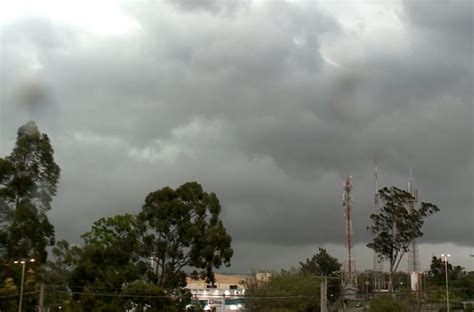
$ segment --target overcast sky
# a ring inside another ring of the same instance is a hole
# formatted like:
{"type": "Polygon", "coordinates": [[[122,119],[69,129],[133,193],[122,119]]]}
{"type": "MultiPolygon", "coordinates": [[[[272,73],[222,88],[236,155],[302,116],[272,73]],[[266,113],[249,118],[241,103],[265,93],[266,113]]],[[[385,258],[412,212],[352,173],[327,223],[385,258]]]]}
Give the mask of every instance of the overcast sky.
{"type": "Polygon", "coordinates": [[[474,270],[470,254],[474,253],[473,156],[473,4],[470,0],[396,1],[217,1],[58,1],[2,1],[0,5],[0,156],[8,155],[14,144],[17,127],[34,118],[42,132],[49,134],[62,175],[50,216],[58,238],[80,243],[80,236],[100,217],[139,211],[147,193],[167,185],[175,187],[194,179],[221,199],[223,220],[232,237],[235,251],[231,272],[248,272],[251,268],[274,269],[293,266],[313,254],[319,246],[327,246],[329,253],[344,259],[344,225],[342,201],[342,178],[352,174],[354,197],[353,225],[358,268],[371,268],[371,254],[365,245],[371,238],[367,230],[374,192],[373,163],[379,161],[379,185],[407,186],[410,168],[421,200],[437,204],[441,211],[427,220],[420,246],[423,268],[428,268],[430,256],[446,252],[453,254],[453,261],[474,270]]]}

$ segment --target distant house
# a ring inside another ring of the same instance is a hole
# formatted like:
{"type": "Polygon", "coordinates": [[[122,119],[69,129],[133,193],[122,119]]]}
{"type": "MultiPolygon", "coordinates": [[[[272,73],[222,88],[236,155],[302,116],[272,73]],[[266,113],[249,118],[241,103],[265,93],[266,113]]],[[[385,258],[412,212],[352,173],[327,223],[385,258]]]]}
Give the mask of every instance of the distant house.
{"type": "Polygon", "coordinates": [[[205,280],[194,280],[188,277],[186,281],[187,285],[186,288],[189,289],[192,295],[192,304],[200,304],[204,306],[206,310],[211,310],[214,308],[220,311],[238,311],[243,309],[243,297],[245,294],[245,288],[244,284],[248,276],[242,275],[237,275],[217,274],[216,272],[215,277],[216,283],[213,285],[206,283],[205,280]]]}

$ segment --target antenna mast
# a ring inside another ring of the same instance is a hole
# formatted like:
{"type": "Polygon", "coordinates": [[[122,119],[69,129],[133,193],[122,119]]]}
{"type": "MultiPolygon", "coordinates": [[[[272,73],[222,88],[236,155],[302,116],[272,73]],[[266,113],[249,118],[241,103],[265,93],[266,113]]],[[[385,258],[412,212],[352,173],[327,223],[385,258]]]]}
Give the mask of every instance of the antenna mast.
{"type": "MultiPolygon", "coordinates": [[[[420,264],[418,251],[416,239],[414,237],[410,244],[410,248],[408,254],[408,273],[419,272],[420,270],[420,264]]],[[[412,170],[410,167],[410,178],[408,186],[408,192],[413,196],[413,200],[410,201],[408,205],[408,210],[411,214],[416,208],[416,204],[418,201],[418,190],[413,188],[412,174],[412,170]]]]}
{"type": "Polygon", "coordinates": [[[352,178],[348,175],[343,183],[343,205],[345,208],[345,244],[347,251],[348,256],[346,261],[344,261],[344,270],[342,276],[342,283],[345,295],[355,295],[357,291],[357,276],[355,263],[355,259],[353,253],[353,240],[352,221],[351,217],[352,209],[352,178]]]}
{"type": "MultiPolygon", "coordinates": [[[[374,285],[374,290],[380,291],[381,289],[385,288],[385,280],[383,272],[383,264],[379,257],[379,255],[374,249],[373,259],[373,263],[374,285]]],[[[375,159],[374,170],[374,182],[375,186],[374,199],[374,213],[379,215],[380,211],[379,203],[378,186],[378,169],[377,162],[375,159]]]]}

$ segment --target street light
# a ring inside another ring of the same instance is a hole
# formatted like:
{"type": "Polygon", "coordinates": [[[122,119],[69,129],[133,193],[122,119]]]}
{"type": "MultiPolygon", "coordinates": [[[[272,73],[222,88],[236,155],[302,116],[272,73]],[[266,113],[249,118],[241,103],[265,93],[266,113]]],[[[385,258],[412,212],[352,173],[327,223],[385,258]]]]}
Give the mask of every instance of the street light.
{"type": "MultiPolygon", "coordinates": [[[[22,266],[22,271],[21,286],[20,293],[19,306],[19,310],[17,311],[21,312],[22,308],[23,289],[24,281],[25,267],[27,260],[18,260],[13,262],[16,264],[20,263],[22,266]]],[[[29,259],[28,261],[31,262],[35,262],[35,259],[29,259]]]]}
{"type": "Polygon", "coordinates": [[[369,282],[367,279],[365,282],[365,294],[366,296],[365,301],[369,300],[368,299],[368,290],[369,282]]]}
{"type": "Polygon", "coordinates": [[[445,266],[445,273],[446,291],[446,296],[447,308],[447,312],[451,311],[450,310],[449,305],[449,298],[448,281],[448,259],[450,256],[450,254],[441,254],[441,256],[444,260],[445,266]]]}

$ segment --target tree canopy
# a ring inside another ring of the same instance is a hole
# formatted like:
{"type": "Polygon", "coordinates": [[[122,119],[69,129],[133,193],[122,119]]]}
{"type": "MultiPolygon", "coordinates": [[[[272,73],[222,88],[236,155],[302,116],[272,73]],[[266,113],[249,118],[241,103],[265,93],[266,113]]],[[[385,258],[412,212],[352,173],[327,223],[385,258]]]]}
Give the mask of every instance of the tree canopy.
{"type": "Polygon", "coordinates": [[[366,245],[373,249],[378,253],[381,260],[388,260],[390,267],[390,279],[389,286],[393,289],[392,281],[393,272],[397,270],[399,264],[404,255],[408,250],[412,240],[420,237],[424,234],[421,230],[426,217],[438,211],[438,207],[434,204],[422,202],[419,208],[409,209],[409,205],[414,203],[415,199],[411,193],[392,186],[389,188],[385,187],[379,190],[379,197],[383,201],[384,205],[377,214],[373,214],[369,217],[374,223],[367,228],[374,234],[373,241],[366,245]]]}
{"type": "Polygon", "coordinates": [[[341,270],[341,263],[335,258],[331,256],[327,253],[326,249],[322,248],[319,248],[319,252],[310,259],[307,258],[305,262],[299,262],[301,269],[300,267],[302,273],[315,275],[318,276],[328,276],[333,275],[334,272],[341,270]]]}
{"type": "MultiPolygon", "coordinates": [[[[63,257],[62,263],[71,264],[71,271],[68,275],[69,287],[75,294],[76,303],[80,301],[83,308],[87,310],[98,310],[102,307],[125,306],[133,306],[138,309],[142,309],[145,303],[152,304],[154,308],[179,308],[191,296],[184,290],[187,275],[202,277],[209,282],[214,282],[213,269],[223,265],[230,265],[230,259],[232,255],[231,240],[219,218],[220,204],[215,193],[206,193],[197,182],[188,182],[175,190],[169,187],[150,193],[147,197],[140,213],[136,215],[130,214],[118,215],[97,220],[89,231],[83,235],[84,245],[79,248],[71,249],[67,258],[62,255],[61,248],[55,251],[63,257]],[[134,300],[124,298],[133,295],[140,292],[156,297],[151,301],[145,298],[134,300]],[[114,296],[95,298],[98,289],[103,294],[112,294],[114,296]]],[[[60,272],[63,265],[58,265],[56,271],[60,272]]]]}
{"type": "Polygon", "coordinates": [[[40,262],[45,262],[47,255],[46,247],[54,244],[54,228],[50,223],[46,214],[51,208],[52,197],[56,194],[60,173],[60,168],[55,162],[53,156],[54,152],[47,135],[40,133],[35,123],[31,121],[19,128],[15,146],[11,154],[5,158],[0,160],[0,224],[2,228],[0,232],[0,252],[9,259],[20,259],[33,257],[40,262]]]}
{"type": "MultiPolygon", "coordinates": [[[[443,258],[433,256],[430,266],[429,277],[433,280],[440,281],[444,285],[445,273],[445,264],[443,258]]],[[[454,265],[448,261],[447,265],[448,273],[448,277],[451,281],[456,280],[466,275],[463,267],[458,265],[454,265]]]]}
{"type": "Polygon", "coordinates": [[[447,266],[444,262],[443,258],[434,256],[431,261],[430,268],[428,274],[430,287],[431,286],[435,288],[441,289],[445,287],[445,281],[446,267],[447,267],[449,283],[452,290],[456,289],[458,295],[464,299],[470,299],[474,298],[474,272],[466,272],[464,268],[460,265],[456,265],[448,261],[447,266]]]}
{"type": "Polygon", "coordinates": [[[99,288],[106,292],[120,292],[123,285],[134,281],[141,278],[146,268],[141,255],[141,247],[139,244],[139,232],[136,226],[136,220],[135,216],[128,214],[105,218],[102,218],[94,223],[91,230],[83,235],[84,241],[84,245],[75,259],[74,268],[71,275],[70,282],[72,289],[77,289],[82,292],[86,289],[95,289],[99,288]]]}
{"type": "Polygon", "coordinates": [[[104,309],[119,310],[127,304],[127,300],[122,296],[135,287],[130,286],[145,278],[145,273],[147,269],[147,259],[143,257],[143,251],[141,241],[141,232],[137,224],[135,215],[129,214],[123,214],[99,219],[92,225],[91,230],[82,235],[85,245],[66,250],[66,257],[61,254],[60,260],[71,267],[65,276],[68,282],[68,286],[73,294],[73,302],[84,310],[96,311],[104,309]]]}
{"type": "Polygon", "coordinates": [[[185,286],[185,275],[184,268],[188,267],[193,269],[192,276],[205,279],[209,282],[214,282],[213,269],[224,265],[229,266],[233,251],[231,247],[231,239],[219,217],[221,207],[217,196],[213,193],[204,192],[202,186],[196,182],[188,182],[175,189],[168,187],[152,192],[146,198],[142,210],[137,219],[144,232],[143,240],[147,256],[155,260],[150,277],[156,284],[166,289],[173,289],[185,286]]]}
{"type": "Polygon", "coordinates": [[[280,273],[271,273],[271,277],[265,281],[258,281],[257,279],[249,280],[247,286],[245,303],[247,311],[319,311],[320,303],[320,284],[321,280],[310,275],[293,270],[289,271],[282,270],[280,273]]]}

